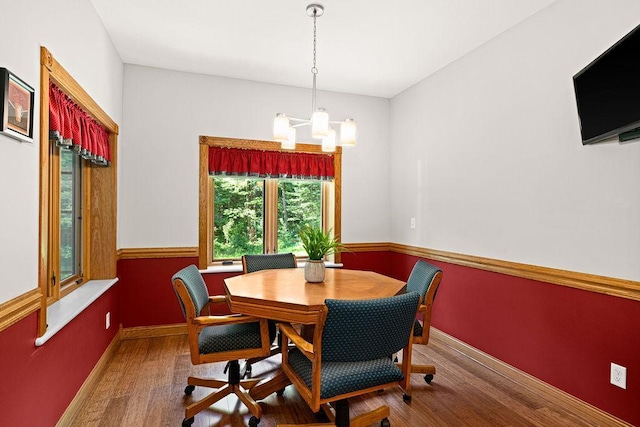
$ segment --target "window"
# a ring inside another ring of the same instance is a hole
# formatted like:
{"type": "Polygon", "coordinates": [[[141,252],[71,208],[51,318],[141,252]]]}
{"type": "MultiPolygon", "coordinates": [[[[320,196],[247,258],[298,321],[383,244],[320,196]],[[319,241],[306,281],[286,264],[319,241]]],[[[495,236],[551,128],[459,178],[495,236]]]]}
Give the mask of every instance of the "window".
{"type": "Polygon", "coordinates": [[[298,233],[303,224],[322,226],[322,196],[323,188],[334,184],[315,181],[280,180],[278,184],[277,223],[277,252],[283,253],[291,252],[297,255],[303,255],[304,251],[298,233]]]}
{"type": "Polygon", "coordinates": [[[57,230],[57,233],[52,233],[52,246],[58,247],[59,251],[52,251],[52,263],[54,267],[52,277],[52,287],[49,293],[49,297],[56,296],[58,282],[63,293],[67,287],[81,283],[83,275],[82,256],[82,213],[84,209],[83,202],[82,158],[68,149],[53,146],[54,154],[52,158],[56,164],[52,169],[52,196],[53,205],[58,207],[57,211],[52,214],[52,229],[57,230]]]}
{"type": "MultiPolygon", "coordinates": [[[[265,141],[236,140],[227,138],[201,137],[200,164],[200,230],[199,263],[201,268],[218,261],[240,258],[243,254],[278,253],[291,252],[300,256],[305,255],[297,232],[305,224],[317,224],[339,236],[340,230],[340,218],[341,152],[340,147],[333,155],[331,180],[314,169],[315,177],[302,173],[282,178],[260,177],[261,171],[252,170],[248,173],[231,173],[210,175],[209,171],[212,167],[209,161],[210,147],[239,148],[248,150],[279,151],[279,144],[265,141]]],[[[300,154],[322,154],[319,146],[298,144],[296,152],[300,154]]]]}
{"type": "Polygon", "coordinates": [[[214,220],[213,245],[214,256],[218,258],[238,258],[245,254],[256,254],[263,253],[264,239],[264,197],[265,181],[256,179],[227,178],[220,177],[211,179],[214,190],[214,220]]]}
{"type": "Polygon", "coordinates": [[[320,180],[267,179],[236,177],[210,177],[213,190],[213,260],[228,259],[239,259],[243,254],[280,253],[291,252],[297,255],[305,255],[298,234],[302,225],[309,224],[322,225],[322,192],[323,184],[320,180]]]}
{"type": "Polygon", "coordinates": [[[116,214],[117,142],[118,126],[67,72],[45,47],[41,47],[41,87],[50,89],[40,91],[40,161],[39,288],[42,295],[37,335],[42,338],[47,329],[47,307],[90,280],[97,279],[112,279],[116,277],[116,214]]]}

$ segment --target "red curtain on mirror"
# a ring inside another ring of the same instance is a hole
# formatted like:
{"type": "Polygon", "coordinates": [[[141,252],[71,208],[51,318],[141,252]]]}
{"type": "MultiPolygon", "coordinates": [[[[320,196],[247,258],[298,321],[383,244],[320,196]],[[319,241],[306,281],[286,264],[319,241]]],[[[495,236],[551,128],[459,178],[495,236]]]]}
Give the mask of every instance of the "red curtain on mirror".
{"type": "Polygon", "coordinates": [[[272,151],[218,147],[209,147],[209,174],[216,175],[249,176],[272,178],[312,179],[321,180],[332,180],[334,176],[334,160],[332,155],[304,153],[272,151]]]}
{"type": "Polygon", "coordinates": [[[77,105],[73,100],[54,84],[50,82],[49,93],[49,114],[50,140],[62,148],[71,149],[82,157],[91,161],[96,164],[106,166],[110,165],[111,159],[109,143],[109,132],[94,119],[77,105]]]}

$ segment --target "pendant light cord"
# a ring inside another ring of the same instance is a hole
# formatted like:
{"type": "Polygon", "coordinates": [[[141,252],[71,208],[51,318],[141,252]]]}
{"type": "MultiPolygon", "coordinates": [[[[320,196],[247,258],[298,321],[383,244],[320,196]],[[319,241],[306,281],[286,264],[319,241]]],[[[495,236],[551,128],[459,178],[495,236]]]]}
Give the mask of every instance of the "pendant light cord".
{"type": "Polygon", "coordinates": [[[317,32],[316,23],[317,11],[318,10],[314,9],[313,14],[313,66],[311,70],[313,76],[312,99],[312,107],[311,116],[316,110],[316,78],[318,71],[316,64],[316,30],[317,32]]]}

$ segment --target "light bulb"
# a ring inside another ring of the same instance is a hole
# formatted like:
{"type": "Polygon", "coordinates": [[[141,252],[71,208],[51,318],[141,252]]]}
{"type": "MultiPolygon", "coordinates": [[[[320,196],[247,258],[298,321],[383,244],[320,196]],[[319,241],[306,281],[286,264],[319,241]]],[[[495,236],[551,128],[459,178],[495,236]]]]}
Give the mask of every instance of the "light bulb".
{"type": "Polygon", "coordinates": [[[331,128],[329,128],[328,133],[326,137],[322,139],[322,151],[325,152],[334,152],[336,147],[336,135],[335,131],[331,128]]]}
{"type": "Polygon", "coordinates": [[[286,141],[282,141],[281,144],[281,148],[284,149],[291,149],[289,150],[295,149],[296,143],[296,128],[292,127],[288,127],[288,138],[286,141]]]}
{"type": "Polygon", "coordinates": [[[273,132],[273,140],[280,142],[284,142],[288,140],[289,136],[289,120],[284,113],[277,113],[274,119],[273,132]]]}
{"type": "Polygon", "coordinates": [[[329,129],[329,116],[324,108],[319,108],[312,114],[312,137],[317,139],[321,139],[327,136],[329,129]]]}
{"type": "Polygon", "coordinates": [[[340,145],[345,146],[356,146],[356,123],[352,118],[348,118],[343,122],[341,123],[340,138],[340,145]]]}

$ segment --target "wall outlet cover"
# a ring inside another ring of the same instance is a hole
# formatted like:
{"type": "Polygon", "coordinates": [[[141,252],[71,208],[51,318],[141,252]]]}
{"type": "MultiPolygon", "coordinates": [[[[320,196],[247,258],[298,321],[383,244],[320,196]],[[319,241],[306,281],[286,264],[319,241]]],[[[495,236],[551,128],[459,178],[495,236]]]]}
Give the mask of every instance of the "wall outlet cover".
{"type": "Polygon", "coordinates": [[[615,385],[623,389],[626,389],[626,375],[627,371],[626,367],[613,363],[611,363],[611,367],[610,380],[611,384],[615,385]]]}

